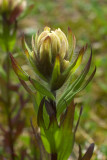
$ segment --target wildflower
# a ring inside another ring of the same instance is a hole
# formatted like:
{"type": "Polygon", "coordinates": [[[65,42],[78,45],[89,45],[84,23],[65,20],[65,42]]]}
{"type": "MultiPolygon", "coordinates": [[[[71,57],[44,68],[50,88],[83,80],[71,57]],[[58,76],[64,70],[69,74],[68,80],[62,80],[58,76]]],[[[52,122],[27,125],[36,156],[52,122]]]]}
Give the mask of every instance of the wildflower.
{"type": "Polygon", "coordinates": [[[45,27],[43,32],[39,35],[36,41],[37,45],[37,51],[38,52],[34,51],[36,54],[36,59],[35,59],[37,67],[40,71],[46,78],[50,78],[51,75],[54,67],[55,61],[57,58],[60,64],[60,68],[59,68],[61,72],[63,72],[69,64],[69,60],[67,60],[68,56],[67,57],[68,51],[68,42],[67,38],[63,32],[59,29],[54,30],[56,31],[50,31],[52,30],[48,27],[45,27]]]}
{"type": "Polygon", "coordinates": [[[0,14],[4,17],[5,15],[5,18],[10,24],[14,22],[16,19],[23,11],[26,7],[26,0],[0,0],[0,14]]]}
{"type": "Polygon", "coordinates": [[[79,52],[77,57],[73,62],[72,57],[74,53],[75,45],[76,41],[75,40],[75,36],[72,34],[71,29],[68,29],[68,36],[66,37],[64,33],[59,29],[54,30],[56,31],[51,31],[50,27],[45,27],[44,31],[39,35],[37,33],[34,40],[33,36],[32,38],[32,50],[29,48],[24,39],[24,36],[22,39],[23,48],[25,52],[27,58],[33,68],[33,69],[36,74],[36,76],[39,76],[39,81],[37,77],[32,79],[20,66],[17,62],[12,55],[11,56],[10,54],[13,67],[14,70],[19,78],[20,81],[24,87],[27,91],[28,92],[34,94],[27,85],[25,81],[30,81],[34,88],[38,91],[43,95],[54,101],[56,101],[56,96],[57,90],[61,88],[64,83],[67,81],[66,86],[63,90],[62,94],[60,96],[57,100],[57,117],[61,116],[60,115],[64,110],[71,102],[76,94],[83,90],[93,78],[96,71],[96,67],[90,76],[86,80],[86,77],[90,69],[92,57],[92,51],[91,53],[87,63],[86,64],[80,75],[81,76],[78,76],[76,80],[72,82],[71,77],[72,75],[80,65],[82,61],[83,56],[87,48],[87,45],[82,48],[79,52]]]}
{"type": "Polygon", "coordinates": [[[24,0],[0,0],[0,12],[4,13],[7,12],[11,12],[12,11],[17,7],[24,9],[26,6],[26,1],[24,0]]]}
{"type": "Polygon", "coordinates": [[[71,29],[68,29],[68,36],[65,35],[59,28],[54,31],[52,31],[49,27],[45,27],[43,32],[40,35],[36,34],[35,39],[35,41],[33,37],[32,40],[32,52],[29,48],[24,40],[23,39],[23,44],[25,52],[31,64],[36,71],[37,75],[38,73],[40,77],[46,79],[50,85],[51,90],[56,90],[60,88],[69,77],[71,73],[75,72],[75,71],[81,63],[83,55],[87,47],[88,46],[83,47],[78,55],[78,56],[75,62],[71,64],[72,56],[74,52],[76,41],[75,37],[72,33],[71,29]]]}

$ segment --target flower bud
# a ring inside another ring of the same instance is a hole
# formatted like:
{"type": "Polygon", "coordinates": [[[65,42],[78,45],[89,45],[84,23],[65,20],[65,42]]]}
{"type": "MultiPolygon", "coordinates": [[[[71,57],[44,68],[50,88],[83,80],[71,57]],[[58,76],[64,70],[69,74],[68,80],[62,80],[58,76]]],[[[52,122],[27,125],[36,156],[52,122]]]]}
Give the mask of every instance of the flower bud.
{"type": "Polygon", "coordinates": [[[0,0],[0,11],[1,13],[7,11],[8,9],[8,4],[9,4],[8,0],[0,0]]]}
{"type": "Polygon", "coordinates": [[[0,12],[2,13],[6,13],[11,14],[11,12],[16,8],[20,8],[18,9],[24,10],[24,9],[26,6],[26,1],[24,0],[0,0],[0,12]]]}
{"type": "MultiPolygon", "coordinates": [[[[40,71],[45,77],[49,78],[51,76],[53,69],[56,57],[58,56],[60,57],[59,60],[60,58],[61,67],[60,69],[62,70],[67,67],[66,66],[65,63],[66,63],[66,59],[65,57],[67,57],[68,47],[68,42],[66,37],[64,33],[59,29],[58,29],[54,31],[50,31],[52,30],[48,27],[45,27],[43,32],[38,36],[37,41],[37,54],[36,52],[38,64],[37,66],[40,71]]],[[[68,61],[67,61],[68,64],[70,62],[68,61]]]]}
{"type": "Polygon", "coordinates": [[[45,27],[43,32],[40,34],[36,34],[35,38],[35,42],[32,36],[32,47],[33,51],[31,51],[24,40],[24,38],[22,42],[23,42],[23,47],[27,56],[27,57],[33,68],[35,72],[41,79],[46,81],[49,85],[51,90],[53,91],[59,89],[70,76],[73,72],[74,73],[81,63],[84,52],[85,53],[87,46],[83,47],[80,51],[76,59],[72,64],[71,62],[73,53],[74,53],[75,46],[76,42],[75,37],[72,33],[71,29],[69,27],[68,30],[68,34],[67,38],[66,36],[59,28],[54,31],[52,31],[49,27],[45,27]]]}
{"type": "Polygon", "coordinates": [[[13,9],[17,7],[18,7],[22,10],[24,10],[26,7],[26,3],[27,5],[26,0],[14,0],[16,1],[12,0],[12,7],[13,9]]]}

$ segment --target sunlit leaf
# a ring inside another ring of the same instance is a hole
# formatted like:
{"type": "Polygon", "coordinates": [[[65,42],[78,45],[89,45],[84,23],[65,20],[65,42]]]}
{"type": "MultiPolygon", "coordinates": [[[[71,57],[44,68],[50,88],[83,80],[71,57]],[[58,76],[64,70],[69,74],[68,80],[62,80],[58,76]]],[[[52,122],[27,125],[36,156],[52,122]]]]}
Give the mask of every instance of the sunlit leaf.
{"type": "Polygon", "coordinates": [[[77,58],[75,66],[74,66],[71,71],[73,74],[80,65],[82,61],[83,57],[84,54],[87,48],[87,43],[86,46],[85,46],[81,49],[77,58]]]}

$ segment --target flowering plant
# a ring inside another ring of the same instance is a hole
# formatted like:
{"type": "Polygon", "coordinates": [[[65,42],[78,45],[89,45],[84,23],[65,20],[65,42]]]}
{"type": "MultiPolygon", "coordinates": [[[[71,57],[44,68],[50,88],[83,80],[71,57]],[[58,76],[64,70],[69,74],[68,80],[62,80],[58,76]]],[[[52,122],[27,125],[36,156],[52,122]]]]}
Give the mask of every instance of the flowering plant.
{"type": "Polygon", "coordinates": [[[0,0],[0,12],[4,17],[5,15],[5,17],[8,21],[9,24],[12,24],[16,19],[23,11],[26,7],[27,3],[26,4],[26,0],[0,0]]]}
{"type": "MultiPolygon", "coordinates": [[[[73,148],[75,139],[75,135],[80,118],[82,112],[82,108],[80,111],[80,115],[76,126],[73,131],[73,125],[75,109],[75,105],[73,101],[76,94],[83,90],[88,84],[92,79],[96,71],[96,67],[88,79],[85,80],[86,76],[88,73],[91,65],[92,55],[92,50],[89,59],[83,70],[78,78],[72,82],[71,78],[76,70],[80,65],[82,61],[85,52],[87,48],[87,45],[82,48],[78,54],[76,59],[73,62],[73,56],[76,43],[75,37],[69,27],[67,36],[59,29],[52,31],[49,27],[45,27],[43,32],[40,34],[36,33],[35,40],[32,36],[32,50],[30,49],[25,41],[24,37],[22,37],[22,42],[23,48],[27,58],[33,69],[35,74],[35,78],[31,78],[20,66],[11,54],[10,55],[13,68],[23,86],[30,94],[33,98],[37,114],[37,121],[40,128],[40,132],[42,141],[44,145],[46,151],[51,154],[51,159],[57,160],[67,160],[71,153],[73,148]],[[33,85],[34,91],[27,85],[26,81],[28,81],[33,85]],[[58,91],[62,88],[63,91],[61,95],[58,95],[58,91]],[[39,93],[39,98],[37,97],[39,93]],[[44,109],[45,106],[45,111],[44,109]],[[63,141],[63,146],[62,144],[63,141]]],[[[92,157],[86,154],[87,160],[92,157]]],[[[81,158],[81,154],[78,160],[82,160],[85,158],[81,158]]],[[[89,151],[93,152],[93,146],[89,151]]]]}

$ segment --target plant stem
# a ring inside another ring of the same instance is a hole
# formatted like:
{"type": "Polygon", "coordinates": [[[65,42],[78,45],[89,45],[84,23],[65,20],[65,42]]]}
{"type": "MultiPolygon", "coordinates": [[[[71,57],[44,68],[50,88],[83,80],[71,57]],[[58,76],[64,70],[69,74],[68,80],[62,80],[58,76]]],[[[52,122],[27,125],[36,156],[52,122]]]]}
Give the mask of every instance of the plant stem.
{"type": "Polygon", "coordinates": [[[7,77],[7,87],[6,85],[7,91],[7,102],[6,107],[7,117],[9,129],[9,142],[11,153],[11,159],[14,160],[15,159],[14,154],[14,148],[13,133],[13,129],[11,121],[12,117],[11,119],[11,113],[10,109],[11,105],[11,97],[9,89],[10,81],[10,63],[9,58],[9,54],[7,51],[7,65],[6,69],[7,77]]]}
{"type": "MultiPolygon", "coordinates": [[[[6,88],[6,102],[5,109],[6,111],[8,124],[9,130],[8,135],[9,133],[9,146],[11,154],[11,160],[15,160],[14,147],[13,132],[12,120],[11,109],[11,97],[9,88],[10,84],[10,59],[9,54],[8,41],[7,43],[8,38],[5,40],[4,41],[5,47],[7,55],[6,56],[6,61],[4,62],[6,62],[5,66],[6,64],[6,71],[5,69],[7,77],[6,88]]],[[[5,15],[3,18],[3,32],[5,37],[5,34],[7,38],[8,37],[10,32],[10,29],[7,22],[5,18],[5,15]]]]}
{"type": "Polygon", "coordinates": [[[56,154],[51,154],[51,160],[57,160],[57,154],[55,153],[56,154]]]}

